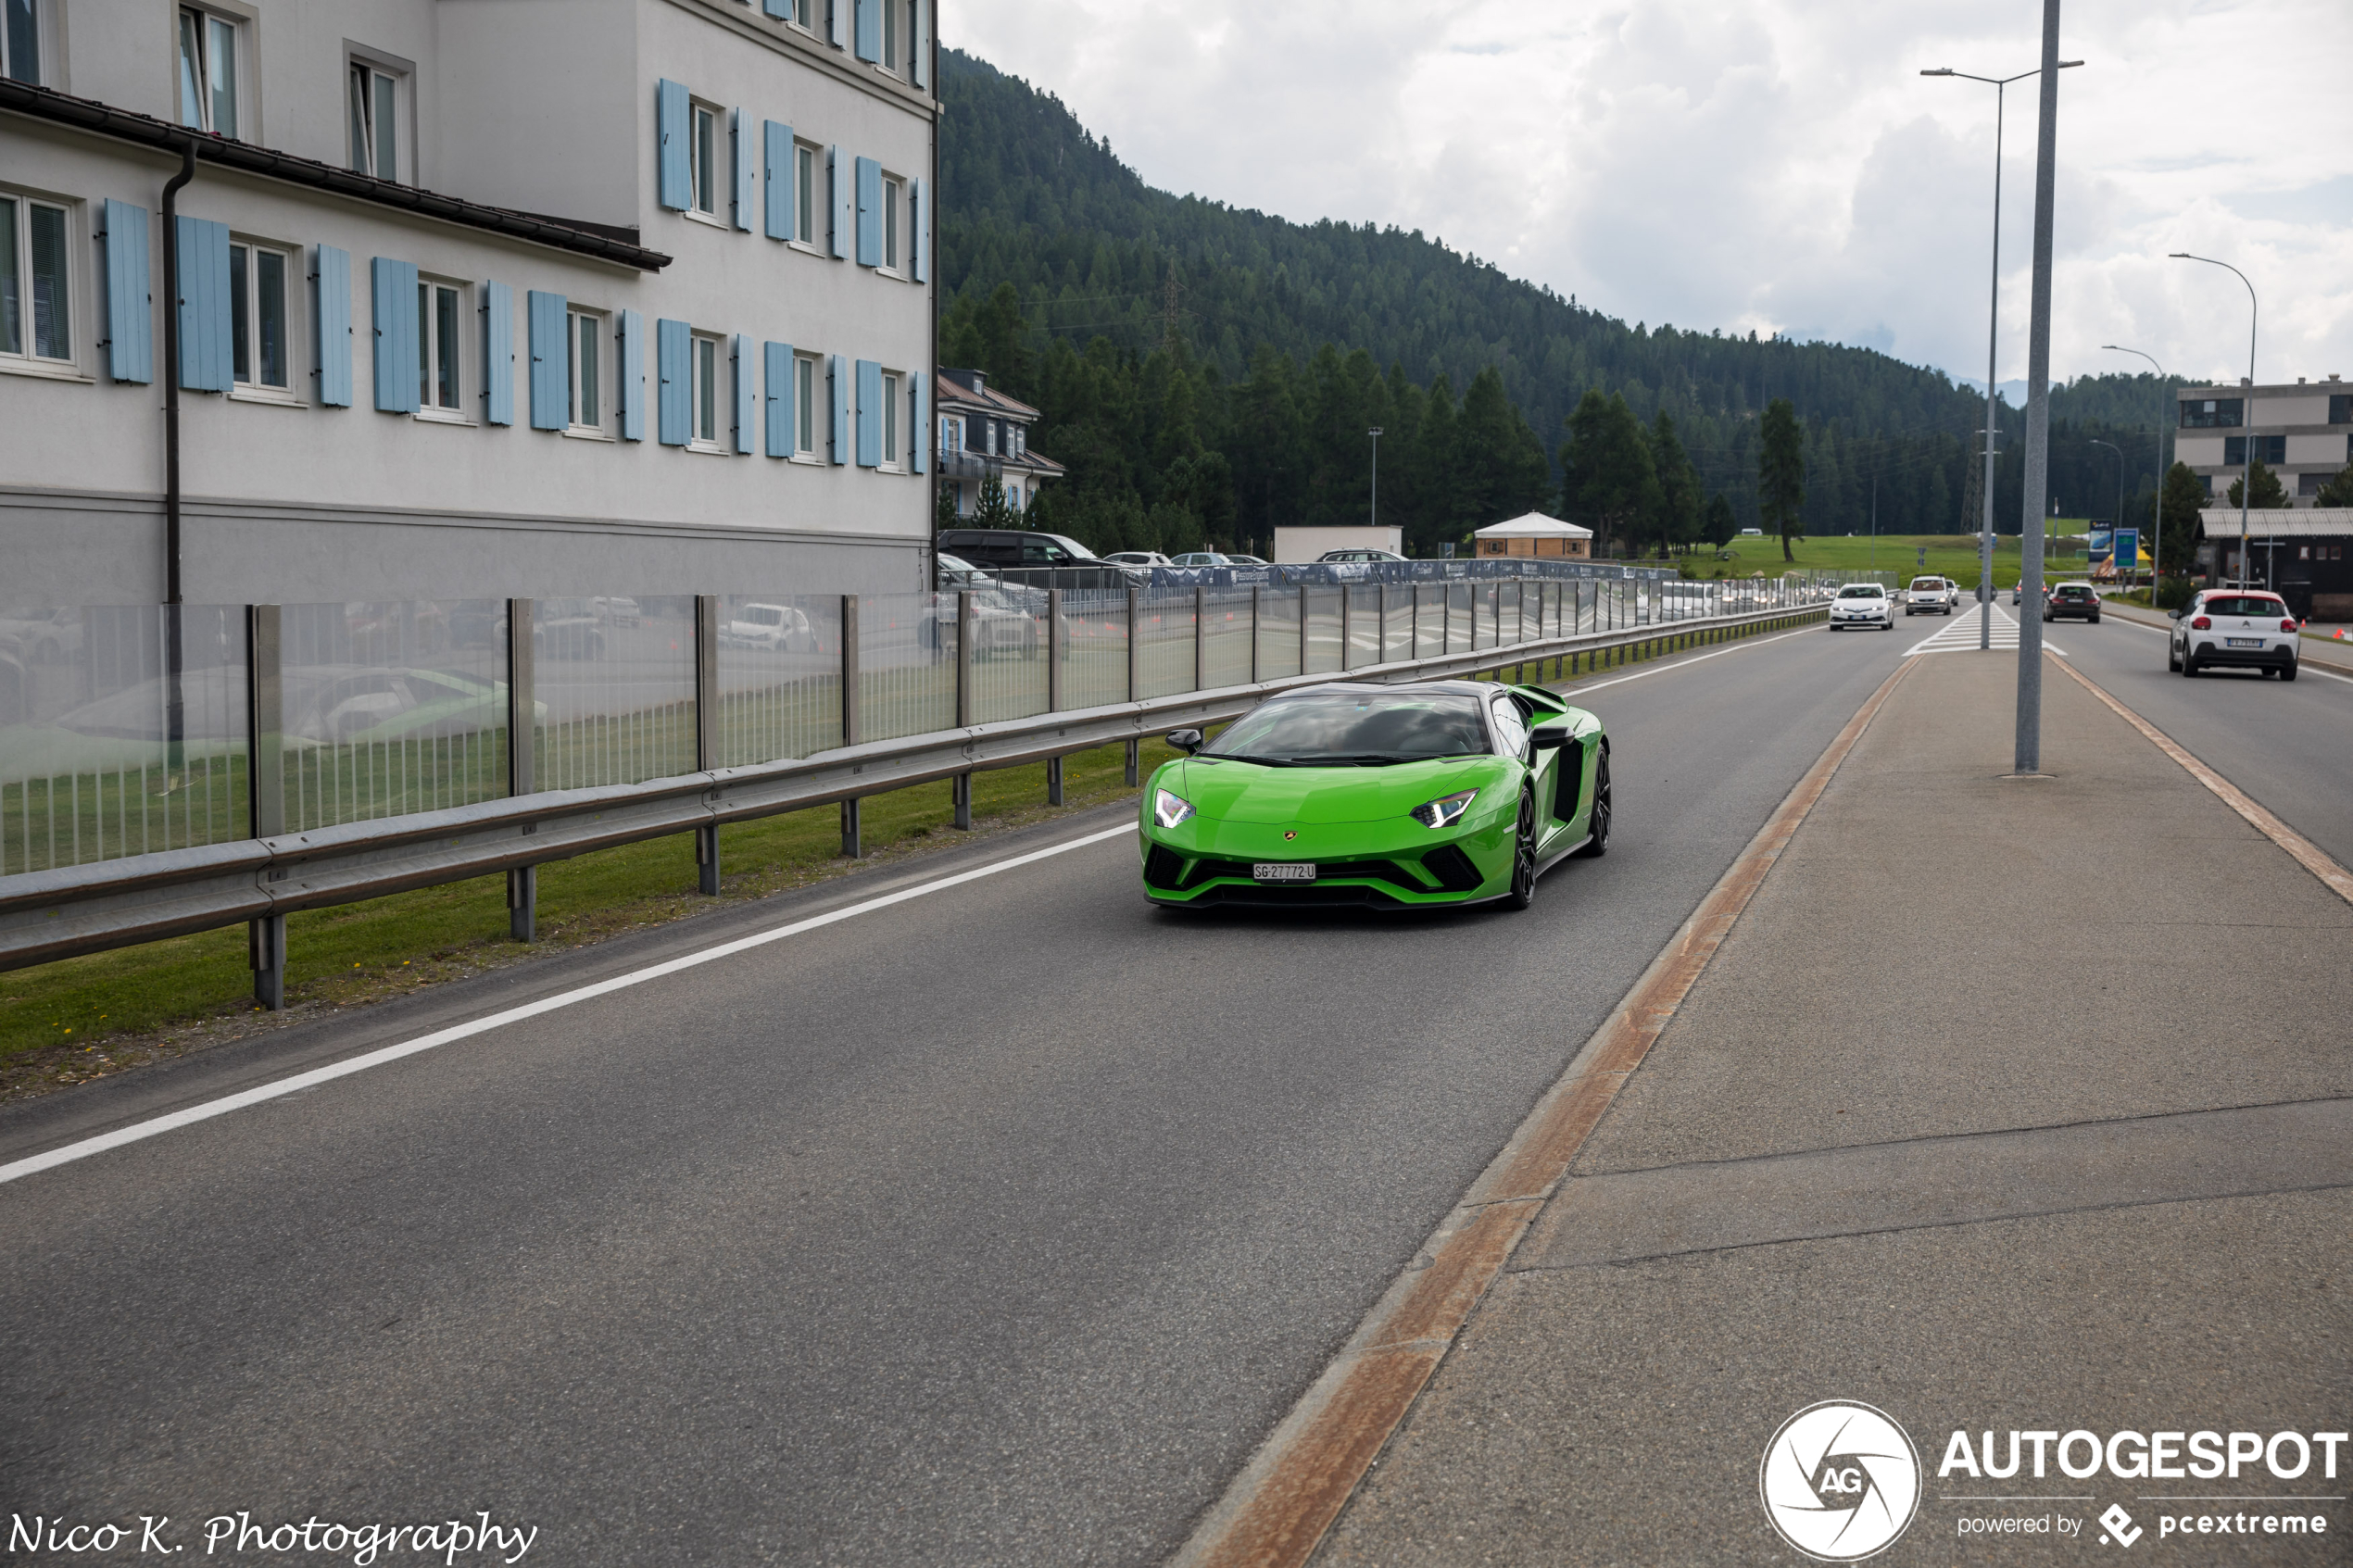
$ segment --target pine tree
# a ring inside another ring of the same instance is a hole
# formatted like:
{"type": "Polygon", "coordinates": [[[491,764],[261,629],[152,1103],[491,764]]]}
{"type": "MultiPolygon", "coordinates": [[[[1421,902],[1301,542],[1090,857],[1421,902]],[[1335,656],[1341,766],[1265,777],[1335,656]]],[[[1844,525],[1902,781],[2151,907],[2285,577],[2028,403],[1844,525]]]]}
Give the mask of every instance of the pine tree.
{"type": "Polygon", "coordinates": [[[2249,476],[2252,482],[2252,498],[2246,505],[2248,509],[2276,509],[2287,508],[2291,503],[2277,474],[2266,466],[2259,457],[2250,460],[2247,476],[2233,481],[2227,493],[2227,505],[2240,507],[2249,476]]]}
{"type": "Polygon", "coordinates": [[[1663,556],[1695,541],[1701,534],[1701,488],[1698,475],[1678,436],[1675,421],[1665,409],[1658,411],[1649,441],[1662,496],[1658,523],[1663,556]]]}
{"type": "Polygon", "coordinates": [[[2353,463],[2349,463],[2346,468],[2325,482],[2316,496],[2315,505],[2323,508],[2353,508],[2353,463]]]}
{"type": "Polygon", "coordinates": [[[1793,562],[1791,539],[1802,536],[1802,511],[1806,497],[1805,435],[1791,401],[1783,397],[1770,400],[1763,415],[1758,465],[1759,507],[1767,531],[1780,534],[1786,562],[1793,562]]]}

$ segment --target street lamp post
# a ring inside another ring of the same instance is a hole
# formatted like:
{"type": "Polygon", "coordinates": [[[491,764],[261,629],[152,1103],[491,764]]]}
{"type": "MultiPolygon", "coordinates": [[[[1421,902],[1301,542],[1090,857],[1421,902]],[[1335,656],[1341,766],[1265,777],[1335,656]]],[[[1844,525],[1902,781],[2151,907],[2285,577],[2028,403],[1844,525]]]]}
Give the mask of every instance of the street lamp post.
{"type": "Polygon", "coordinates": [[[2253,394],[2255,379],[2258,303],[2255,290],[2244,273],[2229,263],[2184,253],[2171,253],[2171,258],[2191,259],[2222,267],[2233,272],[2247,288],[2250,297],[2250,342],[2249,363],[2242,417],[2245,466],[2242,483],[2242,531],[2239,560],[2238,587],[2246,588],[2250,556],[2248,542],[2248,509],[2251,505],[2251,473],[2254,453],[2252,431],[2253,394]]]}
{"type": "MultiPolygon", "coordinates": [[[[1998,322],[1999,233],[2001,178],[2001,152],[2007,84],[2041,74],[2041,69],[2002,79],[1991,79],[1942,68],[1921,70],[1922,76],[1956,78],[1996,85],[1997,98],[1991,292],[1983,492],[1983,512],[1981,535],[1981,583],[1991,583],[1994,525],[1994,500],[1996,412],[1995,371],[1998,322]]],[[[1981,651],[1990,649],[1991,602],[1989,598],[1981,605],[1981,651]]],[[[2059,69],[2082,65],[2082,61],[2059,62],[2059,69]]]]}
{"type": "Polygon", "coordinates": [[[1371,427],[1368,432],[1371,441],[1370,521],[1372,527],[1378,528],[1378,440],[1383,433],[1382,427],[1371,427]]]}
{"type": "MultiPolygon", "coordinates": [[[[2169,470],[2165,460],[2165,434],[2168,420],[2177,418],[2177,412],[2165,408],[2161,400],[2159,420],[2156,429],[2157,496],[2155,515],[2152,520],[2152,566],[2151,608],[2156,608],[2157,595],[2162,573],[2162,518],[2163,492],[2169,470]]],[[[2143,351],[2108,344],[2103,349],[2132,354],[2148,360],[2157,370],[2161,399],[2170,399],[2171,391],[2166,374],[2158,362],[2143,351]]]]}

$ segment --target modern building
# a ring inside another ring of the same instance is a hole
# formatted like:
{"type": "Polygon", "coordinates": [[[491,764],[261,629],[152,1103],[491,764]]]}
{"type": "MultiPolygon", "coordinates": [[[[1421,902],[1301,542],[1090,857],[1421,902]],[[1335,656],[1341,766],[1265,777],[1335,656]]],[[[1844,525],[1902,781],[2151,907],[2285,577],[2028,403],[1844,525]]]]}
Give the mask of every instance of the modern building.
{"type": "Polygon", "coordinates": [[[1038,417],[1038,410],[987,385],[987,376],[977,370],[941,369],[937,376],[938,482],[953,497],[956,517],[974,517],[988,480],[998,480],[1013,511],[1026,513],[1042,483],[1063,475],[1063,466],[1028,446],[1029,428],[1038,417]]]}
{"type": "Polygon", "coordinates": [[[0,597],[19,604],[157,603],[167,592],[169,327],[177,326],[182,595],[189,603],[299,602],[447,596],[918,590],[929,583],[932,204],[938,106],[930,0],[6,0],[0,107],[0,597]]]}
{"type": "Polygon", "coordinates": [[[1479,529],[1474,534],[1476,555],[1482,558],[1504,557],[1590,558],[1593,533],[1592,530],[1534,511],[1479,529]]]}
{"type": "Polygon", "coordinates": [[[2175,449],[2176,460],[2192,468],[2218,501],[2228,495],[2230,485],[2243,474],[2252,440],[2254,458],[2277,472],[2293,506],[2310,507],[2325,483],[2353,462],[2353,392],[2334,373],[2321,383],[2299,380],[2293,384],[2184,387],[2178,390],[2179,429],[2175,449]]]}

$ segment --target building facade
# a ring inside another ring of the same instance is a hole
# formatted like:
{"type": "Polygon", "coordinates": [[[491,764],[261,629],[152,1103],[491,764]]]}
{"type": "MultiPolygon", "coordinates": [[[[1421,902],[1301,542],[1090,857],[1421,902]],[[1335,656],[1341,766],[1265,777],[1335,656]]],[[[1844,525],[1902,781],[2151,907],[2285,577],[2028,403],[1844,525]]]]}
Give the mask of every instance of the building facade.
{"type": "Polygon", "coordinates": [[[952,496],[954,516],[968,519],[975,515],[988,480],[998,479],[1012,510],[1026,513],[1043,483],[1063,475],[1063,465],[1029,447],[1027,435],[1039,411],[987,385],[986,374],[978,370],[943,368],[937,373],[937,456],[943,495],[952,496]]]}
{"type": "Polygon", "coordinates": [[[0,74],[0,597],[28,605],[155,603],[165,596],[167,327],[177,327],[182,595],[189,603],[310,602],[484,595],[912,591],[927,585],[936,60],[928,0],[9,0],[0,74]]]}
{"type": "Polygon", "coordinates": [[[2353,462],[2353,391],[2333,373],[2323,382],[2288,384],[2184,387],[2177,392],[2179,413],[2176,458],[2203,480],[2210,495],[2220,502],[2243,474],[2252,442],[2252,456],[2279,475],[2292,506],[2310,507],[2326,482],[2353,462]]]}

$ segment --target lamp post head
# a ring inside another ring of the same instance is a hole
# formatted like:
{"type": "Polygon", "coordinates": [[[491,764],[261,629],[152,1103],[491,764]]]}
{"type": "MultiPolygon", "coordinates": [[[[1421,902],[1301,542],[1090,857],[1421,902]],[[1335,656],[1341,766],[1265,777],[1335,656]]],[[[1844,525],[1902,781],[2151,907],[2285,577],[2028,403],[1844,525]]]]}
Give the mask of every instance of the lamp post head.
{"type": "Polygon", "coordinates": [[[1931,69],[1923,69],[1919,73],[1924,77],[1949,77],[1957,74],[1949,68],[1939,68],[1931,69]]]}

